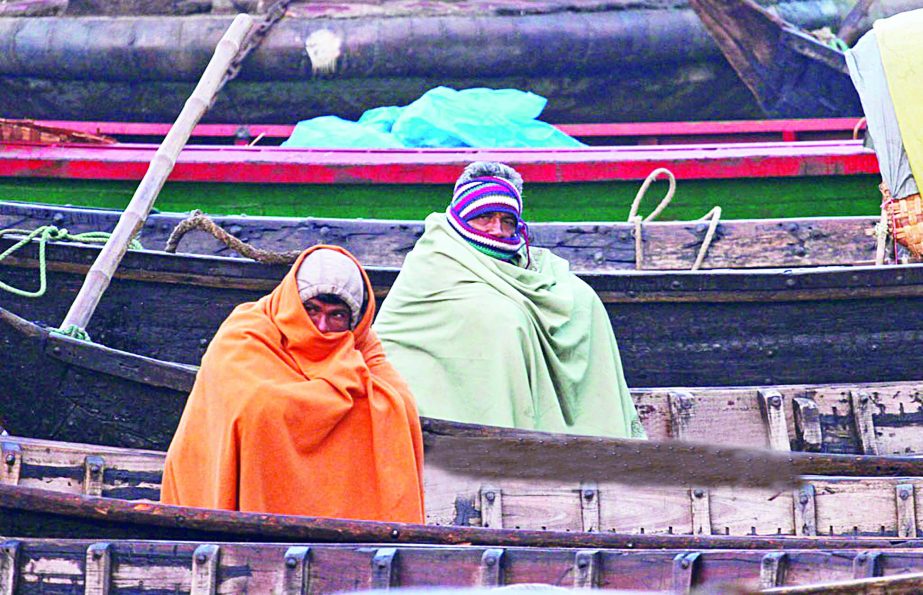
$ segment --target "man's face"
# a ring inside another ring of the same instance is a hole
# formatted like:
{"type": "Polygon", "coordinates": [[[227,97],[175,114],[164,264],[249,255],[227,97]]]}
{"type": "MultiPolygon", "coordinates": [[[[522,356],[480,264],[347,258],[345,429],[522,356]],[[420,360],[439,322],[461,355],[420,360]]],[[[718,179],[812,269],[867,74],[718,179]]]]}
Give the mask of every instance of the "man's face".
{"type": "Polygon", "coordinates": [[[328,303],[316,297],[304,301],[304,306],[310,318],[318,330],[323,333],[330,332],[340,332],[350,330],[351,314],[350,308],[344,302],[337,300],[333,303],[328,303]]]}
{"type": "Polygon", "coordinates": [[[468,224],[479,231],[489,234],[497,238],[510,238],[515,234],[517,222],[515,217],[507,213],[497,212],[489,212],[469,220],[468,224]]]}

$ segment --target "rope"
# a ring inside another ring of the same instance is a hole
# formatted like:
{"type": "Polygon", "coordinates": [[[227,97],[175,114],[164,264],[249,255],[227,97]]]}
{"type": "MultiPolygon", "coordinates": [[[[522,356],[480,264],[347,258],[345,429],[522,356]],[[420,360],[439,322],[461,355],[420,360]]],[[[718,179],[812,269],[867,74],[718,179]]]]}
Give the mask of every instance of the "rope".
{"type": "Polygon", "coordinates": [[[199,210],[193,210],[188,217],[177,225],[171,233],[164,249],[167,253],[175,253],[183,236],[190,231],[197,229],[207,232],[223,243],[230,249],[247,258],[266,264],[293,264],[302,251],[296,251],[276,252],[257,248],[236,238],[213,221],[199,210]]]}
{"type": "Polygon", "coordinates": [[[72,324],[65,328],[55,329],[49,329],[50,333],[61,335],[88,342],[93,342],[86,330],[83,329],[76,325],[72,324]]]}
{"type": "MultiPolygon", "coordinates": [[[[627,221],[634,224],[636,269],[641,270],[644,264],[642,224],[654,220],[670,203],[676,191],[676,180],[674,174],[666,168],[657,168],[650,173],[644,181],[638,191],[631,206],[627,221]],[[637,214],[641,202],[650,186],[661,174],[665,175],[669,182],[669,187],[665,195],[652,213],[643,219],[637,214]]],[[[695,221],[702,221],[709,220],[709,225],[691,270],[698,270],[703,263],[709,248],[713,240],[722,212],[721,206],[716,206],[704,216],[695,221]]]]}
{"type": "MultiPolygon", "coordinates": [[[[25,236],[21,240],[0,254],[0,263],[5,259],[36,238],[39,242],[39,288],[35,291],[30,291],[17,288],[0,281],[0,288],[21,297],[36,298],[43,296],[47,289],[46,246],[48,241],[69,241],[85,243],[105,243],[111,234],[104,232],[88,232],[77,234],[71,234],[65,229],[50,225],[39,227],[32,231],[20,229],[10,229],[0,230],[0,238],[8,235],[25,236]]],[[[137,240],[133,240],[128,247],[139,250],[143,248],[137,240]]]]}
{"type": "Polygon", "coordinates": [[[852,135],[852,140],[858,140],[860,131],[866,126],[867,122],[866,117],[861,117],[857,122],[854,127],[852,135]]]}

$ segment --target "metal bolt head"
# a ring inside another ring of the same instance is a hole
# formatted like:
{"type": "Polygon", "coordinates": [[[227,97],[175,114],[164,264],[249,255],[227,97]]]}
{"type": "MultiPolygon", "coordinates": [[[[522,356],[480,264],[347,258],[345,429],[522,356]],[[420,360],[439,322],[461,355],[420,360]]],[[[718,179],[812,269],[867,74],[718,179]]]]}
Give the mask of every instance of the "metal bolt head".
{"type": "Polygon", "coordinates": [[[495,492],[491,491],[489,491],[485,493],[485,498],[486,498],[488,502],[493,503],[495,500],[496,496],[495,492]]]}
{"type": "Polygon", "coordinates": [[[802,493],[799,497],[799,503],[803,505],[807,504],[809,500],[809,496],[806,494],[802,493]]]}
{"type": "Polygon", "coordinates": [[[96,559],[98,559],[102,557],[102,551],[98,549],[94,549],[92,552],[92,557],[96,559]]]}
{"type": "Polygon", "coordinates": [[[196,555],[196,561],[201,564],[206,562],[207,558],[206,554],[202,553],[200,553],[196,555]]]}
{"type": "Polygon", "coordinates": [[[693,494],[695,498],[702,498],[704,495],[704,490],[700,488],[697,488],[693,490],[693,494]]]}
{"type": "Polygon", "coordinates": [[[587,567],[589,565],[589,561],[584,557],[580,557],[577,562],[577,566],[582,569],[587,567]]]}
{"type": "Polygon", "coordinates": [[[690,565],[690,561],[687,559],[683,559],[681,562],[681,567],[684,569],[688,569],[690,565]]]}
{"type": "Polygon", "coordinates": [[[376,564],[379,569],[385,569],[388,565],[386,561],[384,560],[378,560],[376,564]]]}
{"type": "Polygon", "coordinates": [[[905,500],[909,499],[910,495],[910,494],[909,490],[905,489],[901,489],[903,490],[900,490],[899,496],[901,500],[905,500]]]}
{"type": "Polygon", "coordinates": [[[5,457],[5,461],[7,465],[11,465],[15,464],[16,460],[16,456],[12,453],[8,453],[5,457]]]}
{"type": "Polygon", "coordinates": [[[496,557],[491,555],[492,556],[487,556],[484,561],[487,566],[491,566],[495,565],[497,561],[496,557]]]}
{"type": "Polygon", "coordinates": [[[590,489],[585,489],[583,492],[583,496],[585,500],[589,501],[593,499],[595,495],[595,494],[594,490],[590,489]]]}
{"type": "Polygon", "coordinates": [[[292,569],[296,568],[296,567],[298,563],[295,557],[289,556],[290,557],[286,557],[285,562],[287,568],[292,569]]]}
{"type": "Polygon", "coordinates": [[[392,529],[391,534],[390,532],[391,537],[395,539],[399,537],[400,533],[398,529],[392,529]]]}
{"type": "Polygon", "coordinates": [[[101,471],[101,467],[98,463],[94,463],[89,466],[89,471],[93,474],[97,474],[101,471]]]}
{"type": "Polygon", "coordinates": [[[780,408],[782,403],[782,398],[778,395],[772,395],[768,401],[770,406],[774,408],[780,408]]]}

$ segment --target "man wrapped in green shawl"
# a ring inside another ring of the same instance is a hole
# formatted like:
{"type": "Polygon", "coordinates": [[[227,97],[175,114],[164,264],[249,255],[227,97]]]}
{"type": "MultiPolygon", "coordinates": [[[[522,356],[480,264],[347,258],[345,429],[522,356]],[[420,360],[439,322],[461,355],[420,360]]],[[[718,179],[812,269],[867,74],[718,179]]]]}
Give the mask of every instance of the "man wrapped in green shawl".
{"type": "Polygon", "coordinates": [[[522,221],[521,178],[516,171],[502,164],[480,162],[469,165],[456,184],[453,200],[445,213],[433,213],[425,220],[425,232],[408,255],[374,325],[389,360],[410,385],[422,415],[449,420],[527,429],[617,437],[646,437],[624,379],[617,345],[605,308],[591,288],[569,271],[569,264],[546,249],[528,247],[526,226],[522,221]]]}

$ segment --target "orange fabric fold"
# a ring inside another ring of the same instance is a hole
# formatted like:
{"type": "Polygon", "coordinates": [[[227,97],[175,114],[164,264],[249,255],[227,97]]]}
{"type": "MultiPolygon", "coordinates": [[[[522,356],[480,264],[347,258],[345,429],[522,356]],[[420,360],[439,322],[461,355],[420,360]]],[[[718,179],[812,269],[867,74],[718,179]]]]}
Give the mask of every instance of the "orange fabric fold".
{"type": "Polygon", "coordinates": [[[369,277],[362,271],[368,298],[367,308],[353,332],[320,333],[311,321],[298,295],[296,273],[306,255],[319,248],[334,249],[356,259],[340,247],[316,246],[304,252],[278,287],[259,301],[239,305],[224,322],[208,348],[166,459],[161,500],[165,503],[232,510],[372,520],[423,522],[423,457],[422,434],[415,402],[406,384],[386,360],[378,338],[370,327],[376,308],[369,277]]]}

